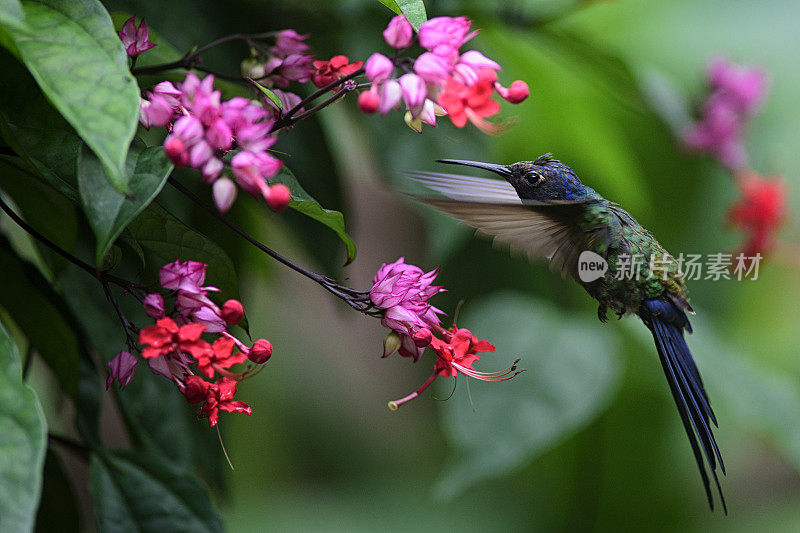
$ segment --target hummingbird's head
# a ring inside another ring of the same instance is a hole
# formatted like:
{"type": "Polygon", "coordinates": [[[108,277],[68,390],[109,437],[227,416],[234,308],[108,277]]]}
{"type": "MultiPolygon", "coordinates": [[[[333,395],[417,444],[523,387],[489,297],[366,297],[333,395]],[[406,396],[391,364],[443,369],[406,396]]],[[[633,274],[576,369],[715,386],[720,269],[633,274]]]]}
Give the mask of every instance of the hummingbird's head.
{"type": "Polygon", "coordinates": [[[475,161],[446,159],[437,161],[442,163],[462,165],[485,169],[500,175],[514,187],[521,199],[526,199],[543,201],[552,200],[578,200],[595,191],[582,184],[571,168],[554,158],[549,152],[532,161],[523,161],[508,165],[479,162],[475,161]]]}

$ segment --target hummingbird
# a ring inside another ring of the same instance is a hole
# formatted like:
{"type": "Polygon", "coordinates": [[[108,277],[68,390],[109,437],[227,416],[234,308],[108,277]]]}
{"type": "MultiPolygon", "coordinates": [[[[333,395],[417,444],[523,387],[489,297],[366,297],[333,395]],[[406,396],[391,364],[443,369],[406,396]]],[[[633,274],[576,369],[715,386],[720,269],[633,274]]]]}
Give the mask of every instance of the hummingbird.
{"type": "Polygon", "coordinates": [[[718,425],[702,380],[683,333],[693,331],[686,313],[693,314],[680,265],[650,233],[619,205],[606,199],[582,182],[571,168],[547,153],[534,160],[505,165],[466,160],[443,159],[436,162],[478,168],[500,175],[505,181],[460,175],[429,172],[411,172],[409,176],[440,195],[418,199],[474,227],[480,233],[533,259],[548,259],[551,268],[576,281],[599,303],[598,318],[606,324],[609,309],[619,317],[636,314],[651,332],[659,358],[697,464],[710,508],[714,510],[714,499],[709,477],[710,471],[725,514],[727,509],[717,473],[718,466],[725,475],[725,467],[711,427],[718,425]],[[652,259],[635,270],[629,266],[636,257],[652,259]],[[600,266],[587,275],[588,259],[600,260],[600,266]]]}

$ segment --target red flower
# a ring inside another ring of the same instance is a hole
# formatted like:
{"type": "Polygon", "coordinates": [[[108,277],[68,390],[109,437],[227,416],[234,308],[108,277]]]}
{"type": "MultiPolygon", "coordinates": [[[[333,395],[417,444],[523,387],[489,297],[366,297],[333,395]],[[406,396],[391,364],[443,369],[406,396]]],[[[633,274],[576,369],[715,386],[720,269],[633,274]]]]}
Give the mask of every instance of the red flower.
{"type": "Polygon", "coordinates": [[[247,355],[240,352],[232,356],[232,353],[235,342],[231,339],[226,337],[219,337],[211,346],[211,350],[196,357],[198,370],[210,378],[214,376],[215,370],[218,372],[224,369],[227,369],[236,364],[240,364],[247,360],[247,355]]]}
{"type": "Polygon", "coordinates": [[[321,88],[335,81],[340,78],[351,74],[361,68],[363,61],[356,61],[349,64],[349,57],[342,55],[337,55],[326,61],[315,61],[312,63],[316,71],[312,76],[312,81],[316,86],[321,88]]]}
{"type": "Polygon", "coordinates": [[[139,335],[139,343],[146,345],[142,350],[142,357],[150,359],[169,354],[177,351],[189,354],[196,359],[211,351],[211,346],[199,337],[205,329],[205,325],[192,323],[179,327],[173,319],[166,317],[157,321],[155,325],[144,328],[139,335]]]}
{"type": "Polygon", "coordinates": [[[445,82],[443,91],[438,95],[438,103],[447,113],[454,125],[460,128],[465,126],[468,120],[481,130],[487,133],[497,133],[498,127],[483,119],[499,112],[500,108],[499,103],[491,99],[497,77],[496,73],[490,69],[479,69],[477,82],[469,86],[454,77],[448,78],[445,82]]]}
{"type": "Polygon", "coordinates": [[[430,346],[439,356],[436,361],[434,370],[435,374],[447,377],[455,377],[459,371],[467,375],[477,374],[474,376],[482,380],[481,374],[473,370],[472,365],[479,359],[478,352],[495,351],[495,346],[485,340],[479,340],[468,330],[464,328],[458,329],[453,325],[450,341],[447,343],[435,337],[431,340],[430,346]]]}
{"type": "Polygon", "coordinates": [[[456,377],[458,373],[481,380],[495,382],[508,380],[514,377],[523,370],[517,371],[516,365],[519,359],[509,367],[501,371],[488,373],[480,372],[475,370],[471,367],[479,358],[477,353],[482,352],[495,351],[495,346],[484,340],[479,340],[468,330],[454,325],[450,331],[439,328],[445,340],[432,336],[429,345],[438,355],[433,372],[420,388],[404,398],[389,402],[389,408],[394,411],[401,405],[417,397],[434,381],[437,376],[456,377]]]}
{"type": "Polygon", "coordinates": [[[729,221],[744,232],[747,238],[743,251],[745,256],[753,256],[757,253],[767,251],[773,244],[775,234],[782,224],[785,218],[786,206],[786,184],[781,178],[767,179],[750,171],[739,178],[739,186],[742,196],[739,200],[730,207],[727,216],[729,221]]]}
{"type": "Polygon", "coordinates": [[[236,393],[237,381],[228,377],[224,377],[212,383],[206,381],[196,375],[186,377],[184,394],[190,403],[197,403],[204,402],[201,408],[201,417],[208,417],[210,427],[217,425],[219,417],[219,410],[230,412],[244,413],[248,415],[252,414],[251,408],[244,402],[232,399],[236,393]]]}

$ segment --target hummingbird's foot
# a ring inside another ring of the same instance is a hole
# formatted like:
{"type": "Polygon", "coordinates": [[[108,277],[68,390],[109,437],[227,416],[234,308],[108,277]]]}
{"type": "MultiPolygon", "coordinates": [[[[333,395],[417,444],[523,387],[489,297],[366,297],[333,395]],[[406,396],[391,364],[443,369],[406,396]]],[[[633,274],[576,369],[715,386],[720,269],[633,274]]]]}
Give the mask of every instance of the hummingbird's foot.
{"type": "Polygon", "coordinates": [[[621,312],[616,312],[619,321],[620,320],[621,320],[625,314],[625,312],[623,311],[621,312]]]}
{"type": "Polygon", "coordinates": [[[598,308],[597,314],[599,319],[602,323],[606,323],[608,322],[607,311],[607,306],[601,304],[598,308]]]}

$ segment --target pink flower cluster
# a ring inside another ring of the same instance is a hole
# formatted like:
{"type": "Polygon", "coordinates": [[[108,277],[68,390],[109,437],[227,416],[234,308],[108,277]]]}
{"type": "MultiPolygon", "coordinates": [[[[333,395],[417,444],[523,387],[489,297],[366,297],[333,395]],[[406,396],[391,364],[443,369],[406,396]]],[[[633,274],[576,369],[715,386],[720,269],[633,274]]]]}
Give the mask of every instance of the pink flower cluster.
{"type": "Polygon", "coordinates": [[[458,373],[485,381],[504,381],[517,375],[515,363],[502,371],[489,373],[480,372],[471,367],[479,360],[478,352],[494,351],[496,347],[487,341],[478,339],[469,330],[455,326],[448,330],[441,327],[438,315],[444,313],[427,302],[431,297],[445,289],[432,284],[438,273],[438,269],[426,272],[416,266],[407,264],[401,258],[390,264],[383,264],[374,277],[370,295],[372,303],[377,307],[385,310],[381,324],[393,330],[384,341],[384,358],[398,350],[401,356],[413,358],[415,362],[419,360],[426,347],[430,347],[437,355],[432,374],[418,390],[403,398],[389,403],[390,409],[395,410],[404,403],[418,396],[439,376],[455,377],[458,373]]]}
{"type": "MultiPolygon", "coordinates": [[[[152,372],[166,377],[172,381],[191,403],[205,402],[201,409],[201,416],[208,418],[211,427],[217,424],[219,410],[251,414],[250,407],[243,402],[233,400],[237,382],[260,370],[261,367],[251,367],[240,373],[231,372],[230,367],[249,362],[260,366],[272,356],[272,345],[267,339],[259,339],[249,347],[229,332],[228,327],[240,322],[245,314],[242,304],[236,300],[227,300],[221,308],[208,298],[208,293],[218,291],[215,287],[205,286],[206,265],[195,261],[181,262],[177,260],[164,266],[159,272],[159,282],[163,288],[169,290],[175,299],[172,313],[166,313],[164,297],[158,293],[150,293],[143,301],[145,312],[157,322],[141,330],[139,337],[142,357],[147,361],[152,372]],[[215,333],[217,338],[210,342],[201,336],[215,333]],[[212,378],[218,374],[222,377],[216,381],[208,382],[203,378],[212,378]]],[[[110,371],[107,387],[117,380],[123,388],[131,381],[139,360],[128,351],[121,351],[108,364],[110,371]]]]}
{"type": "MultiPolygon", "coordinates": [[[[431,285],[439,271],[425,272],[417,266],[406,264],[403,257],[390,264],[383,264],[374,277],[370,297],[374,305],[385,310],[382,324],[400,334],[401,342],[399,352],[402,357],[412,357],[416,361],[420,358],[425,348],[431,341],[430,330],[439,327],[441,321],[437,315],[444,313],[427,302],[431,297],[444,289],[440,286],[431,285]]],[[[392,352],[383,354],[385,358],[392,352]]]]}
{"type": "MultiPolygon", "coordinates": [[[[436,116],[447,115],[457,127],[464,127],[468,120],[485,132],[493,132],[497,129],[484,119],[499,112],[499,105],[490,98],[495,91],[503,98],[514,104],[522,102],[529,96],[529,88],[522,80],[516,80],[508,87],[502,86],[497,80],[496,72],[501,70],[500,65],[476,50],[461,52],[461,47],[478,33],[471,30],[471,21],[465,17],[436,17],[421,24],[417,37],[418,44],[426,50],[414,60],[413,67],[399,77],[395,77],[396,63],[381,53],[371,54],[365,65],[366,74],[371,83],[370,89],[359,94],[359,106],[366,114],[378,111],[383,115],[403,103],[406,109],[405,122],[416,131],[421,131],[423,124],[436,126],[436,116]]],[[[392,19],[383,34],[388,45],[397,49],[405,49],[413,43],[413,29],[403,14],[392,19]]]]}
{"type": "Polygon", "coordinates": [[[267,150],[278,140],[270,131],[275,121],[270,111],[248,99],[239,97],[222,102],[220,90],[214,90],[214,78],[212,74],[202,79],[192,73],[188,73],[183,83],[176,86],[167,80],[158,84],[141,100],[140,121],[145,127],[167,127],[170,132],[164,142],[164,151],[176,166],[189,166],[200,170],[206,183],[211,184],[215,204],[221,212],[227,211],[236,199],[237,185],[252,195],[262,196],[273,210],[286,208],[290,199],[289,189],[281,184],[269,185],[267,180],[275,176],[282,166],[282,161],[272,156],[267,150]],[[231,158],[230,165],[235,181],[223,174],[225,167],[222,157],[232,151],[239,151],[231,158]]]}
{"type": "Polygon", "coordinates": [[[743,133],[748,120],[756,111],[766,92],[766,80],[763,72],[759,69],[737,65],[721,59],[711,62],[707,75],[711,93],[703,106],[701,119],[686,129],[683,135],[683,142],[691,150],[710,154],[731,170],[742,169],[747,163],[747,157],[744,145],[743,133]]]}

